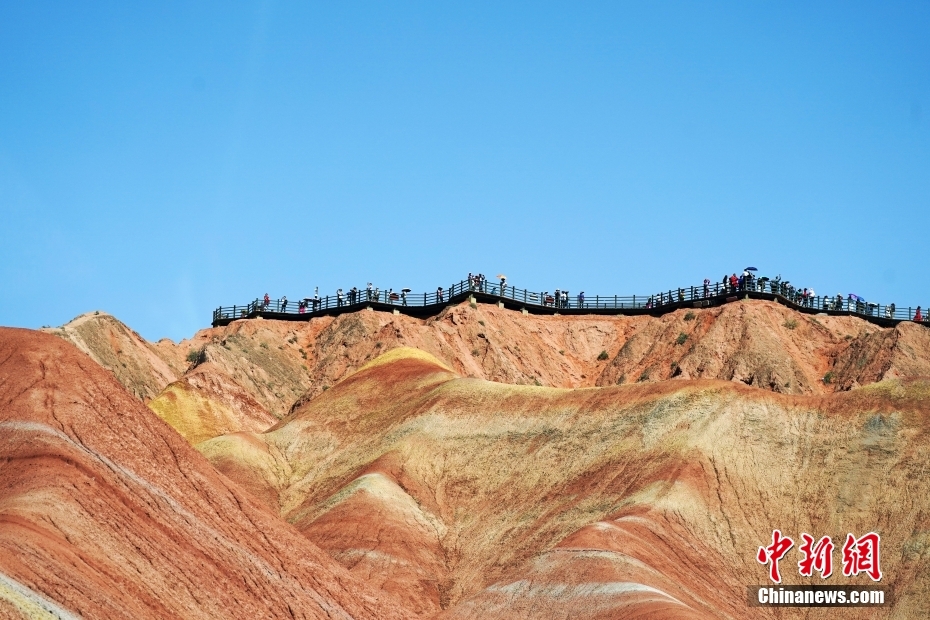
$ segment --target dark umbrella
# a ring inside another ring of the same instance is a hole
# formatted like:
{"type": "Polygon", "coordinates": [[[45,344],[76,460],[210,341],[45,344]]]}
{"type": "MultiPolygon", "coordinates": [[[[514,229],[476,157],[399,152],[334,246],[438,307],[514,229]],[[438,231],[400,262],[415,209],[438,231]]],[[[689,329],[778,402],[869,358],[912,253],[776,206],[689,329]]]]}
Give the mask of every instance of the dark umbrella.
{"type": "Polygon", "coordinates": [[[408,288],[404,288],[403,287],[402,292],[407,293],[411,292],[412,289],[408,288]]]}
{"type": "Polygon", "coordinates": [[[746,266],[745,271],[757,271],[757,268],[753,267],[747,267],[746,266]]]}
{"type": "Polygon", "coordinates": [[[768,277],[762,277],[758,279],[761,281],[768,281],[771,279],[768,277]]]}

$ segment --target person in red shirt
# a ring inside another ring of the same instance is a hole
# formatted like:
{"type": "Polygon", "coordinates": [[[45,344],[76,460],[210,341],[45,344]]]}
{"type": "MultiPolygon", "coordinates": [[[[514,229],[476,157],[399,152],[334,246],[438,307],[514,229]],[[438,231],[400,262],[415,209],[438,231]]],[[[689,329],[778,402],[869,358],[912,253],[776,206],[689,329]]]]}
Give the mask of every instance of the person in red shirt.
{"type": "Polygon", "coordinates": [[[921,308],[922,307],[918,306],[915,313],[913,320],[916,322],[921,322],[924,320],[922,315],[921,308]]]}

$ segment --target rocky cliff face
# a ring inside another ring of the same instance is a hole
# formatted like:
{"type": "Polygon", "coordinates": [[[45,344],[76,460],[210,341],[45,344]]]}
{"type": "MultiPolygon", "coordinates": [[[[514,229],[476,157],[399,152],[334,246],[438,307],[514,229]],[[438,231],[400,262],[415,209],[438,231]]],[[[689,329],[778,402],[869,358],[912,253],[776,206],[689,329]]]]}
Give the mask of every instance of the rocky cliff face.
{"type": "MultiPolygon", "coordinates": [[[[103,335],[132,333],[109,318],[82,322],[94,355],[126,386],[153,385],[161,362],[177,373],[147,403],[229,480],[297,530],[357,579],[422,618],[827,618],[833,611],[747,608],[745,586],[767,582],[754,554],[776,527],[798,539],[801,532],[829,536],[840,546],[847,533],[881,532],[884,584],[895,592],[887,608],[844,610],[844,617],[927,617],[928,576],[928,417],[930,402],[930,330],[912,323],[884,329],[852,317],[806,316],[764,301],[742,301],[715,308],[650,317],[527,316],[492,306],[459,304],[428,320],[368,311],[301,323],[251,320],[202,331],[189,341],[152,345],[103,335]]],[[[866,577],[801,580],[794,549],[783,562],[785,583],[869,584],[866,577]]]]}
{"type": "Polygon", "coordinates": [[[87,356],[62,340],[39,333],[0,327],[0,617],[110,618],[406,618],[412,615],[355,579],[304,537],[218,473],[192,447],[87,356]]]}
{"type": "Polygon", "coordinates": [[[404,345],[426,351],[463,376],[510,384],[572,388],[695,379],[721,379],[786,394],[827,394],[893,378],[930,376],[930,329],[907,322],[893,328],[880,328],[855,317],[804,316],[772,302],[742,301],[715,308],[679,311],[659,317],[638,316],[586,317],[525,315],[493,306],[460,304],[428,320],[368,311],[298,322],[243,320],[221,328],[204,330],[176,345],[170,341],[148,344],[112,317],[86,315],[53,332],[74,342],[105,367],[194,443],[228,432],[262,430],[384,352],[404,345]]]}

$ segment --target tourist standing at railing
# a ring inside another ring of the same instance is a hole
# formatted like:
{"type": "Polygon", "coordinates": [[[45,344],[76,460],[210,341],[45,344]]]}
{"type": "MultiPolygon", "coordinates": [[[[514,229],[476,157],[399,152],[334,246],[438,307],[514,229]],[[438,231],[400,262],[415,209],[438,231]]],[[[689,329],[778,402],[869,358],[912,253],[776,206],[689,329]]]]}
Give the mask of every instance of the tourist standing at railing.
{"type": "Polygon", "coordinates": [[[436,292],[437,299],[437,303],[444,303],[444,296],[443,289],[441,286],[437,288],[437,294],[436,292]]]}
{"type": "Polygon", "coordinates": [[[372,301],[373,290],[372,283],[368,282],[366,287],[367,301],[372,301]]]}
{"type": "Polygon", "coordinates": [[[263,304],[262,309],[263,311],[267,310],[267,309],[270,304],[270,298],[268,293],[266,292],[263,299],[263,304]]]}
{"type": "Polygon", "coordinates": [[[401,294],[401,298],[402,304],[403,306],[407,306],[407,294],[406,289],[402,289],[401,294]]]}
{"type": "Polygon", "coordinates": [[[705,298],[709,297],[709,288],[710,282],[709,278],[705,278],[703,282],[703,297],[705,298]]]}
{"type": "Polygon", "coordinates": [[[585,296],[583,291],[578,294],[577,299],[579,308],[583,308],[584,304],[585,296]]]}
{"type": "Polygon", "coordinates": [[[500,277],[500,296],[505,296],[506,290],[506,278],[507,277],[504,276],[500,277]]]}
{"type": "Polygon", "coordinates": [[[281,313],[286,312],[286,308],[288,303],[286,296],[282,296],[281,300],[280,301],[280,309],[281,313]]]}
{"type": "Polygon", "coordinates": [[[915,314],[913,318],[913,321],[918,322],[923,322],[924,318],[922,314],[921,307],[922,306],[917,306],[915,314]]]}
{"type": "Polygon", "coordinates": [[[343,291],[340,287],[336,292],[337,302],[337,307],[341,307],[343,304],[343,291]]]}

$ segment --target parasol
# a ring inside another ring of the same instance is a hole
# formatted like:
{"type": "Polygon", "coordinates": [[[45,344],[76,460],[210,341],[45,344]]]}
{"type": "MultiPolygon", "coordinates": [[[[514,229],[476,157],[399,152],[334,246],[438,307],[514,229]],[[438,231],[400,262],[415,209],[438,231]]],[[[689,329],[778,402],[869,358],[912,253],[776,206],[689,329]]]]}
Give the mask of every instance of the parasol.
{"type": "Polygon", "coordinates": [[[408,288],[404,288],[400,290],[404,293],[408,293],[411,292],[412,289],[408,288]]]}
{"type": "Polygon", "coordinates": [[[746,266],[745,271],[757,271],[757,268],[753,267],[747,267],[746,266]]]}
{"type": "Polygon", "coordinates": [[[496,277],[499,279],[506,279],[507,277],[506,275],[502,274],[498,274],[496,277]]]}

